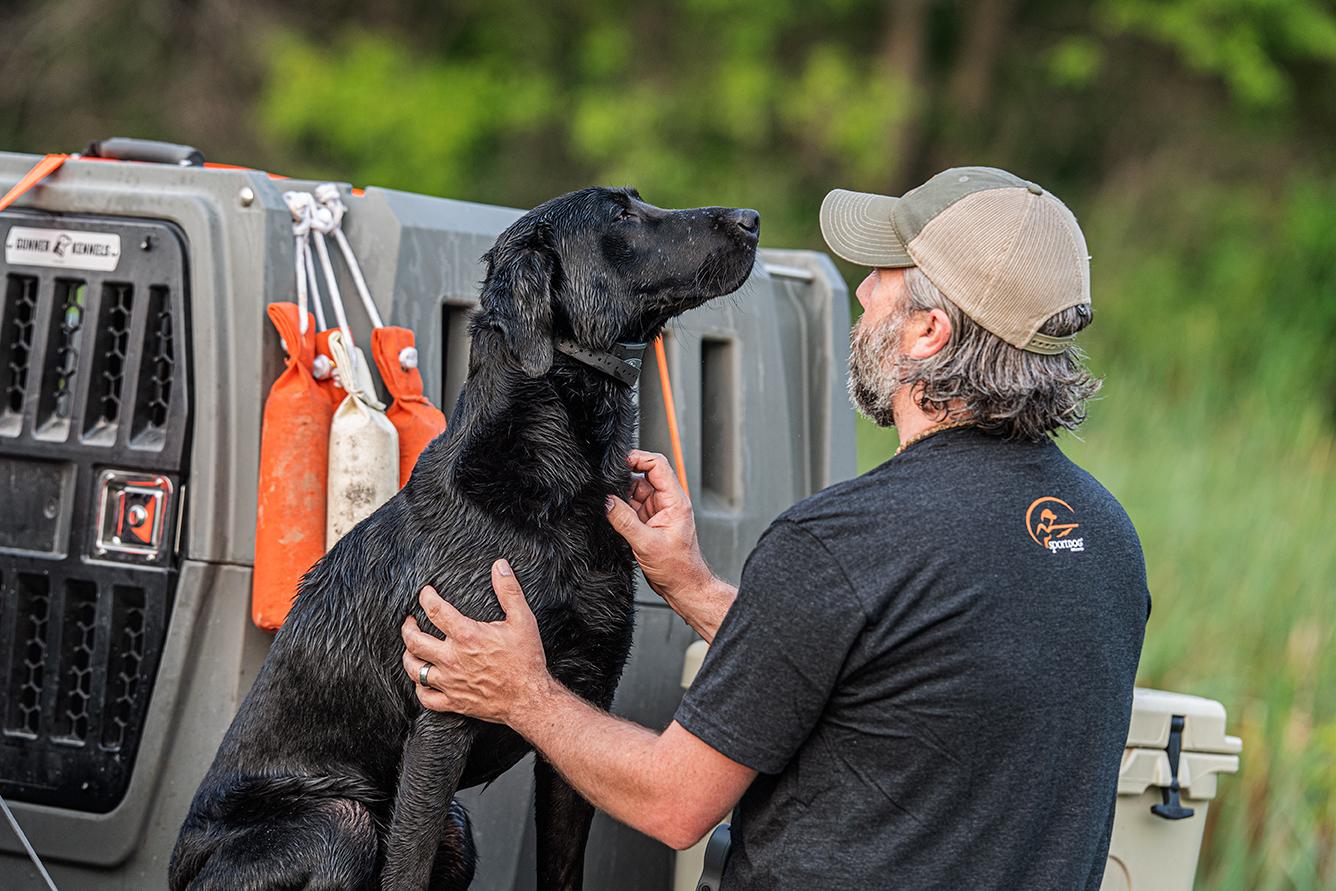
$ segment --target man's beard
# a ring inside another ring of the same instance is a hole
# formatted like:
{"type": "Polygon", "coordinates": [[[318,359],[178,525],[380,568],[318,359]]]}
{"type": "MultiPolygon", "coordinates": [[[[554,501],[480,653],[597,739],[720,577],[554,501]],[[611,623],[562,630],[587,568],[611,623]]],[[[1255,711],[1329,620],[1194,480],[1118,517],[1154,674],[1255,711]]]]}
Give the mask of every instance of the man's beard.
{"type": "Polygon", "coordinates": [[[903,359],[900,348],[901,336],[906,315],[898,312],[873,327],[868,325],[864,315],[851,331],[848,390],[851,401],[859,412],[879,426],[890,427],[895,425],[893,401],[901,386],[903,359]]]}

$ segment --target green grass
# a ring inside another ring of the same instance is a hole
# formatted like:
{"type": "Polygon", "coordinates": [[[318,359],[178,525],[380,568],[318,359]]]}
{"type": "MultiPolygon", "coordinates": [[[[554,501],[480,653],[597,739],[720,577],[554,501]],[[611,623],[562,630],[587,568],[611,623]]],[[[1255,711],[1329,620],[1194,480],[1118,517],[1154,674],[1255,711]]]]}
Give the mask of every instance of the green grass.
{"type": "Polygon", "coordinates": [[[1199,404],[1154,400],[1141,382],[1110,377],[1081,442],[1067,442],[1067,453],[1094,473],[1123,503],[1142,537],[1154,603],[1138,680],[1143,685],[1208,696],[1226,704],[1231,732],[1244,740],[1240,775],[1222,779],[1197,885],[1202,889],[1328,889],[1336,882],[1331,848],[1336,787],[1336,650],[1331,641],[1336,611],[1336,451],[1319,407],[1287,415],[1264,399],[1241,399],[1233,412],[1217,413],[1199,404]]]}

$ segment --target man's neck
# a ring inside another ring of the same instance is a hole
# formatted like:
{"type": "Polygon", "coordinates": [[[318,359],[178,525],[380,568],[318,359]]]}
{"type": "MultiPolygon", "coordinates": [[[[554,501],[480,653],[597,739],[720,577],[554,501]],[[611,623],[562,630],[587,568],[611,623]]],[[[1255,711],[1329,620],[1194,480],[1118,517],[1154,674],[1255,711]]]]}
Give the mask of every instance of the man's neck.
{"type": "Polygon", "coordinates": [[[929,414],[922,409],[907,388],[902,388],[892,399],[896,429],[900,443],[906,443],[914,439],[933,427],[946,422],[959,419],[957,412],[964,408],[964,403],[953,403],[946,411],[929,414]]]}

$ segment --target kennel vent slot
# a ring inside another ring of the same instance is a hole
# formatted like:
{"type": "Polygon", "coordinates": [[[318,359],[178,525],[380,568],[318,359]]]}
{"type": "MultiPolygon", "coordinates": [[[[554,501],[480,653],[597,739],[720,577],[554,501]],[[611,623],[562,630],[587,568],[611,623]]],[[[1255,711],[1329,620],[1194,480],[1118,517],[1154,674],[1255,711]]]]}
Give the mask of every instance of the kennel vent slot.
{"type": "Polygon", "coordinates": [[[446,303],[441,306],[441,389],[439,402],[445,415],[450,416],[467,377],[471,352],[470,319],[474,311],[474,306],[446,303]]]}
{"type": "Polygon", "coordinates": [[[51,603],[49,581],[45,575],[20,572],[15,574],[16,626],[10,676],[9,702],[10,708],[6,724],[6,731],[28,737],[36,737],[41,729],[41,709],[47,662],[47,634],[51,603]]]}
{"type": "Polygon", "coordinates": [[[37,428],[48,435],[59,434],[62,428],[67,428],[72,414],[75,383],[80,370],[80,341],[86,305],[87,287],[85,281],[57,279],[55,290],[55,306],[51,316],[37,416],[37,428]]]}
{"type": "Polygon", "coordinates": [[[165,286],[153,285],[149,290],[143,349],[140,360],[134,420],[132,428],[132,442],[139,446],[160,445],[164,440],[172,399],[176,366],[174,321],[169,291],[165,286]]]}
{"type": "Polygon", "coordinates": [[[700,478],[703,495],[717,506],[735,510],[738,506],[740,495],[740,451],[738,390],[739,378],[736,342],[731,339],[705,336],[701,342],[701,363],[700,370],[701,396],[699,400],[700,462],[700,478]]]}
{"type": "Polygon", "coordinates": [[[65,594],[59,664],[63,673],[53,734],[62,741],[82,744],[88,735],[93,688],[93,666],[97,629],[97,586],[87,580],[69,579],[65,583],[65,594]]]}
{"type": "Polygon", "coordinates": [[[34,337],[34,329],[37,304],[38,280],[35,276],[8,274],[6,278],[3,312],[0,316],[0,375],[0,417],[13,420],[16,433],[24,407],[29,378],[29,365],[34,337]]]}
{"type": "Polygon", "coordinates": [[[102,738],[103,747],[114,750],[121,748],[134,721],[145,653],[146,606],[143,588],[118,585],[113,588],[110,652],[102,738]]]}
{"type": "Polygon", "coordinates": [[[131,283],[108,283],[103,286],[90,369],[89,405],[86,411],[83,435],[86,441],[114,442],[115,434],[122,412],[127,367],[132,310],[134,303],[134,288],[131,283]]]}

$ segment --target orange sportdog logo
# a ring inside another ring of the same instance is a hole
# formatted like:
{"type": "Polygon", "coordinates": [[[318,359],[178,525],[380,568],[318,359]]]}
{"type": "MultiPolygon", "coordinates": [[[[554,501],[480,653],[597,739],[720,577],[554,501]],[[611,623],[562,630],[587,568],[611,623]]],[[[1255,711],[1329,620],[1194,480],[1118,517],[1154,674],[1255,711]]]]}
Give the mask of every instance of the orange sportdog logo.
{"type": "Polygon", "coordinates": [[[1055,497],[1042,497],[1035,500],[1028,509],[1025,517],[1027,529],[1031,539],[1054,555],[1059,551],[1084,552],[1084,537],[1072,538],[1071,534],[1079,528],[1079,523],[1073,522],[1075,511],[1067,502],[1055,497]]]}

